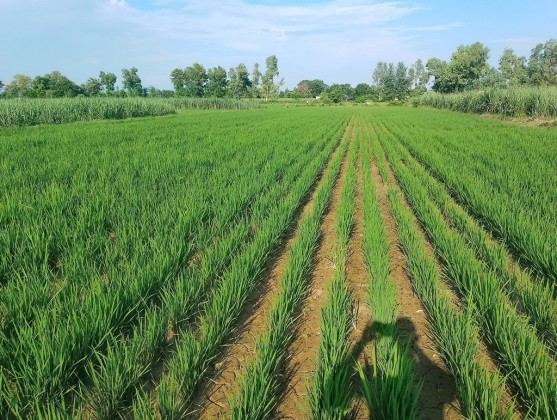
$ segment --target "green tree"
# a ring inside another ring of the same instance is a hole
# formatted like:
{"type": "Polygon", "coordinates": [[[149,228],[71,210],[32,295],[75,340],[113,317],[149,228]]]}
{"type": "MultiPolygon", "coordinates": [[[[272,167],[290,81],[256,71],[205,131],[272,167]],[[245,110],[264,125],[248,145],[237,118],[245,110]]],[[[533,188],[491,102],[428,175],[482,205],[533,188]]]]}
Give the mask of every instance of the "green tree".
{"type": "Polygon", "coordinates": [[[526,58],[516,56],[513,50],[509,48],[504,50],[499,62],[499,70],[503,79],[505,80],[505,84],[509,86],[514,86],[526,83],[527,81],[526,62],[526,58]]]}
{"type": "Polygon", "coordinates": [[[319,79],[314,79],[309,81],[309,88],[311,96],[314,97],[320,96],[323,92],[326,92],[329,88],[329,86],[321,80],[319,79]]]}
{"type": "Polygon", "coordinates": [[[298,93],[300,98],[307,98],[311,96],[310,84],[310,80],[301,80],[297,85],[295,89],[298,93]]]}
{"type": "Polygon", "coordinates": [[[538,85],[557,85],[557,39],[550,39],[544,44],[538,44],[532,49],[527,68],[528,77],[531,84],[538,85]]]}
{"type": "Polygon", "coordinates": [[[41,98],[48,97],[46,98],[57,97],[74,97],[82,92],[80,87],[68,78],[60,73],[59,71],[54,71],[43,76],[38,76],[32,81],[33,96],[41,98]]]}
{"type": "Polygon", "coordinates": [[[0,94],[2,94],[2,91],[4,87],[4,85],[2,81],[0,81],[0,94]]]}
{"type": "Polygon", "coordinates": [[[134,67],[130,69],[122,69],[123,86],[129,97],[130,96],[142,96],[144,92],[143,89],[141,80],[138,74],[138,69],[134,67]]]}
{"type": "Polygon", "coordinates": [[[354,89],[354,97],[357,102],[363,102],[368,99],[371,99],[374,93],[372,88],[369,84],[363,83],[359,83],[354,89]]]}
{"type": "Polygon", "coordinates": [[[223,97],[226,95],[228,82],[226,70],[223,67],[219,66],[208,70],[208,83],[207,83],[205,95],[209,97],[223,97]]]}
{"type": "Polygon", "coordinates": [[[412,85],[412,89],[416,89],[425,90],[430,77],[428,72],[421,59],[418,59],[408,70],[408,75],[411,80],[412,85]]]}
{"type": "Polygon", "coordinates": [[[183,70],[183,80],[184,92],[186,96],[193,97],[203,97],[205,92],[205,88],[208,80],[208,76],[205,67],[198,63],[195,63],[183,70]]]}
{"type": "Polygon", "coordinates": [[[114,93],[115,89],[115,85],[117,80],[117,76],[113,73],[109,72],[100,71],[99,78],[100,81],[102,86],[102,91],[107,95],[111,95],[114,93]]]}
{"type": "Polygon", "coordinates": [[[184,70],[176,68],[171,71],[170,78],[174,88],[176,96],[184,96],[185,94],[184,70]]]}
{"type": "Polygon", "coordinates": [[[344,97],[344,95],[343,86],[339,84],[333,84],[328,91],[328,96],[330,100],[334,103],[339,103],[343,101],[344,97]]]}
{"type": "Polygon", "coordinates": [[[488,63],[489,53],[489,49],[479,42],[469,45],[460,45],[453,54],[449,63],[435,58],[430,59],[426,65],[429,72],[434,78],[432,89],[439,92],[446,93],[450,92],[461,91],[472,88],[477,85],[479,80],[489,72],[490,68],[488,63]]]}
{"type": "Polygon", "coordinates": [[[256,98],[260,97],[260,85],[262,76],[261,72],[259,68],[259,63],[255,63],[252,71],[251,88],[251,97],[256,98]]]}
{"type": "Polygon", "coordinates": [[[278,58],[274,55],[267,57],[266,62],[266,68],[265,72],[262,77],[262,92],[266,102],[267,102],[270,97],[277,95],[283,83],[283,80],[278,81],[275,79],[279,76],[278,63],[278,58]]]}
{"type": "Polygon", "coordinates": [[[231,96],[235,98],[243,98],[247,96],[251,87],[252,83],[249,77],[249,73],[244,63],[240,63],[234,70],[231,74],[232,75],[229,86],[231,96]]]}
{"type": "Polygon", "coordinates": [[[393,94],[396,99],[402,99],[408,96],[409,94],[412,81],[408,74],[408,69],[403,62],[398,62],[395,70],[394,71],[394,85],[393,94]]]}
{"type": "Polygon", "coordinates": [[[9,98],[33,97],[32,81],[33,81],[31,77],[20,74],[16,74],[12,82],[8,83],[5,87],[4,95],[9,98]]]}
{"type": "Polygon", "coordinates": [[[100,80],[95,78],[90,78],[83,84],[82,84],[81,88],[84,94],[89,97],[98,96],[101,94],[103,86],[100,80]]]}

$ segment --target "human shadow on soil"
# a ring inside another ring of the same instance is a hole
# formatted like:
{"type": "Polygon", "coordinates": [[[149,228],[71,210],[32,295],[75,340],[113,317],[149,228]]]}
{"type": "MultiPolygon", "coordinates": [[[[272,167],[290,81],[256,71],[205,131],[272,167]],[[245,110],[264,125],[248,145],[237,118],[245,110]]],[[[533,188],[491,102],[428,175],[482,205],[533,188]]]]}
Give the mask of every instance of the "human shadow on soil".
{"type": "MultiPolygon", "coordinates": [[[[386,324],[378,322],[369,323],[365,328],[360,340],[355,343],[348,358],[354,364],[354,371],[352,375],[352,387],[357,396],[363,399],[361,392],[361,382],[355,361],[363,360],[362,370],[369,379],[373,376],[374,364],[370,358],[372,353],[366,349],[371,345],[375,345],[378,336],[389,337],[396,336],[403,345],[408,344],[408,354],[414,362],[413,366],[416,379],[422,382],[422,389],[418,401],[418,412],[423,419],[439,420],[447,418],[445,412],[448,406],[454,405],[456,398],[456,391],[453,378],[438,364],[437,364],[421,350],[417,344],[418,337],[414,323],[411,319],[404,317],[397,319],[396,324],[386,324]],[[362,355],[363,351],[367,354],[362,355]]],[[[358,417],[357,411],[352,417],[358,417]]]]}

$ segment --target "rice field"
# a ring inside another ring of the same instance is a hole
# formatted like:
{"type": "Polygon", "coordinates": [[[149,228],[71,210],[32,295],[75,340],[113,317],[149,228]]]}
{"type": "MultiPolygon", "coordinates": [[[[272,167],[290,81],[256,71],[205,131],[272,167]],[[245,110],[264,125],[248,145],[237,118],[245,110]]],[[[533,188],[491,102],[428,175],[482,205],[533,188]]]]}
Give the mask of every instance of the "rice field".
{"type": "Polygon", "coordinates": [[[557,418],[557,171],[557,131],[553,128],[525,127],[447,111],[394,107],[274,107],[241,111],[186,110],[173,117],[0,128],[0,418],[200,418],[267,419],[271,418],[354,419],[557,418]]]}

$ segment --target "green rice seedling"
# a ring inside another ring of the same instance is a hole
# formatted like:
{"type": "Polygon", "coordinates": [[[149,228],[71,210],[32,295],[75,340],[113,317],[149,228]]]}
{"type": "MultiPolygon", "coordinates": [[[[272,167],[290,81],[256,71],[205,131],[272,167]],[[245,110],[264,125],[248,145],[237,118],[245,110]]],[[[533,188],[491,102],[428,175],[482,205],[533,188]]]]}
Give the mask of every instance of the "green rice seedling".
{"type": "Polygon", "coordinates": [[[240,383],[240,390],[238,395],[230,398],[230,405],[232,418],[267,418],[273,411],[277,404],[278,372],[284,360],[284,356],[291,338],[291,334],[296,318],[296,310],[306,294],[306,281],[311,265],[312,257],[319,235],[322,217],[327,207],[333,187],[338,175],[343,157],[349,143],[347,138],[341,145],[337,156],[332,160],[321,185],[315,194],[314,205],[310,214],[301,221],[295,241],[291,248],[284,272],[281,278],[281,292],[271,309],[265,333],[257,339],[255,360],[247,366],[240,383]]]}
{"type": "MultiPolygon", "coordinates": [[[[504,370],[508,372],[510,381],[518,391],[522,402],[530,413],[535,416],[547,416],[552,417],[557,406],[557,379],[553,360],[547,355],[543,346],[526,324],[509,305],[495,276],[484,267],[475,257],[474,253],[466,247],[462,239],[449,230],[439,211],[431,202],[425,190],[399,161],[397,155],[391,155],[392,166],[410,203],[415,210],[428,235],[436,245],[436,251],[444,262],[449,276],[465,300],[471,304],[474,316],[486,331],[485,338],[498,351],[498,357],[504,370]]],[[[388,154],[395,149],[389,148],[388,154]]]]}
{"type": "MultiPolygon", "coordinates": [[[[413,362],[408,353],[408,347],[398,335],[395,327],[398,311],[396,299],[397,290],[390,278],[389,245],[385,226],[376,194],[376,187],[371,176],[371,136],[366,132],[362,149],[363,215],[365,235],[363,245],[364,255],[369,276],[369,288],[368,303],[370,307],[375,331],[375,342],[372,358],[373,371],[370,378],[365,374],[362,367],[358,366],[362,387],[363,395],[373,416],[381,418],[418,418],[417,406],[422,384],[414,377],[413,362]]],[[[388,170],[381,149],[373,147],[377,165],[384,181],[388,180],[388,170]]]]}
{"type": "MultiPolygon", "coordinates": [[[[207,368],[212,364],[218,352],[228,340],[234,324],[251,292],[256,283],[257,279],[268,256],[278,243],[302,197],[306,194],[324,163],[324,159],[320,162],[315,162],[296,183],[288,196],[276,207],[271,212],[265,224],[259,228],[254,239],[238,259],[234,260],[229,269],[223,276],[219,286],[215,291],[205,307],[204,313],[200,321],[199,340],[192,350],[193,343],[186,344],[181,355],[176,357],[185,357],[181,363],[177,364],[171,360],[167,365],[168,369],[165,375],[180,384],[180,398],[182,410],[187,406],[194,390],[205,376],[207,368]]],[[[160,400],[159,389],[157,400],[160,400]]]]}
{"type": "Polygon", "coordinates": [[[357,175],[356,168],[360,146],[360,136],[352,140],[352,145],[349,152],[345,180],[340,193],[340,202],[336,215],[337,246],[334,253],[334,259],[336,271],[328,287],[328,298],[321,312],[321,335],[316,370],[308,386],[309,404],[313,418],[324,419],[346,418],[351,410],[353,396],[351,391],[350,374],[352,363],[349,353],[350,349],[349,335],[351,327],[354,302],[346,280],[346,272],[349,244],[354,225],[355,199],[357,175]]]}
{"type": "Polygon", "coordinates": [[[511,257],[502,244],[494,240],[477,224],[475,220],[451,199],[444,187],[431,176],[427,172],[401,145],[398,150],[405,162],[428,189],[429,194],[440,208],[450,224],[462,234],[470,246],[474,248],[476,255],[486,263],[502,281],[501,285],[520,311],[529,317],[530,323],[536,327],[538,333],[553,350],[557,344],[557,309],[553,294],[553,290],[550,286],[535,282],[526,271],[522,271],[512,266],[511,257]]]}

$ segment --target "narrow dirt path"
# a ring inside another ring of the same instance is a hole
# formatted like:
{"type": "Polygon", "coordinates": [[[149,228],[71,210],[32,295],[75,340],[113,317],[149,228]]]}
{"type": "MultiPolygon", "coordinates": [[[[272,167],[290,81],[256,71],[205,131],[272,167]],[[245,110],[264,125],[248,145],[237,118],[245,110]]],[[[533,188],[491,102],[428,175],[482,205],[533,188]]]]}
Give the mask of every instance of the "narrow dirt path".
{"type": "MultiPolygon", "coordinates": [[[[259,288],[249,301],[238,322],[237,337],[234,343],[229,346],[217,363],[218,370],[202,388],[192,406],[193,412],[188,416],[192,418],[211,419],[226,417],[230,413],[227,396],[237,390],[238,377],[243,371],[243,365],[256,354],[255,340],[266,330],[268,315],[273,302],[280,291],[280,280],[300,223],[311,211],[314,205],[315,193],[324,180],[323,176],[328,169],[328,165],[308,195],[309,199],[303,206],[292,223],[284,242],[271,261],[267,270],[262,274],[259,288]]],[[[338,146],[329,159],[329,163],[339,152],[338,146]]],[[[345,136],[350,134],[345,131],[345,136]]]]}
{"type": "MultiPolygon", "coordinates": [[[[277,408],[277,417],[282,418],[302,419],[309,411],[306,385],[316,366],[320,337],[320,323],[321,309],[326,301],[326,289],[328,282],[332,279],[335,269],[332,258],[337,239],[336,230],[336,215],[340,202],[340,192],[345,179],[348,165],[348,151],[342,163],[339,177],[333,189],[329,207],[323,219],[321,229],[321,236],[318,249],[314,258],[314,267],[311,273],[308,296],[302,305],[302,309],[294,337],[288,352],[291,357],[287,359],[285,382],[284,386],[285,392],[284,398],[277,408]]],[[[351,136],[351,141],[354,141],[354,130],[352,127],[351,136]]]]}
{"type": "MultiPolygon", "coordinates": [[[[458,419],[462,417],[457,412],[458,403],[455,384],[453,379],[439,355],[432,337],[430,324],[420,300],[415,294],[409,277],[406,270],[406,259],[401,249],[395,221],[390,209],[387,193],[387,186],[382,182],[374,156],[372,156],[372,176],[374,180],[382,214],[386,226],[387,236],[390,246],[391,278],[398,290],[397,301],[400,305],[399,315],[397,321],[397,329],[401,336],[410,341],[409,353],[415,362],[415,371],[417,378],[423,380],[423,387],[420,397],[420,412],[424,419],[458,419]]],[[[389,166],[389,185],[397,186],[396,180],[389,166]]],[[[427,252],[433,255],[433,249],[430,243],[426,241],[427,252]]],[[[404,200],[406,207],[409,204],[404,200]]]]}

